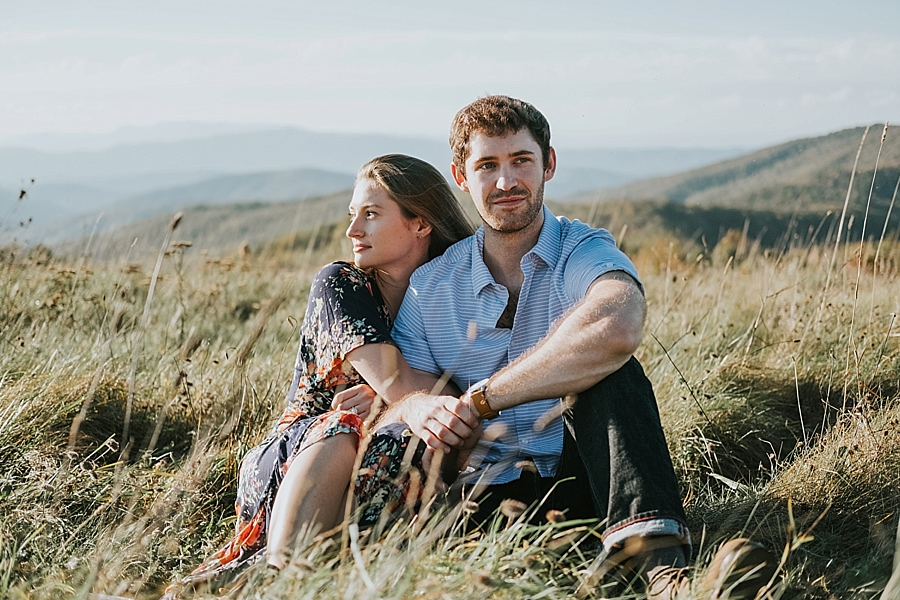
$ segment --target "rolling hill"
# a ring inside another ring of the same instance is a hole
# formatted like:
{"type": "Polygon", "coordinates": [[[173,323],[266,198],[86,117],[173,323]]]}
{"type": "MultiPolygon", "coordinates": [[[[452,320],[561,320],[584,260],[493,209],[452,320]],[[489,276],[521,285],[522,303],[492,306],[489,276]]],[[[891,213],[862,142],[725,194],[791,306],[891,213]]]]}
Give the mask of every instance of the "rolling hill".
{"type": "MultiPolygon", "coordinates": [[[[627,199],[644,199],[663,200],[695,206],[714,206],[780,212],[801,212],[840,209],[844,201],[855,157],[864,128],[853,128],[814,138],[800,139],[711,165],[673,175],[658,177],[628,184],[617,188],[592,192],[566,199],[575,202],[588,202],[627,199]]],[[[889,127],[883,147],[873,194],[873,208],[883,212],[890,200],[900,172],[900,127],[889,127]]],[[[870,130],[860,158],[850,206],[859,207],[867,199],[881,139],[882,125],[873,125],[870,130]]]]}
{"type": "MultiPolygon", "coordinates": [[[[219,176],[192,184],[148,192],[124,198],[104,206],[95,207],[93,212],[33,225],[25,234],[30,242],[55,243],[79,237],[94,228],[99,216],[103,215],[97,225],[98,231],[107,231],[157,215],[169,215],[179,209],[198,205],[213,206],[238,202],[253,202],[262,203],[298,200],[324,195],[351,188],[353,184],[353,177],[347,174],[311,169],[296,169],[285,171],[219,176]]],[[[69,190],[77,190],[79,186],[72,186],[69,190]]]]}
{"type": "MultiPolygon", "coordinates": [[[[181,223],[171,239],[190,241],[196,251],[205,250],[212,255],[234,255],[243,243],[256,248],[275,238],[292,233],[307,232],[319,226],[334,223],[346,212],[350,197],[349,191],[291,202],[251,202],[212,206],[203,205],[184,208],[181,223]]],[[[175,211],[169,211],[96,234],[90,244],[90,254],[96,258],[113,260],[131,254],[133,261],[156,255],[164,238],[175,211]]],[[[77,240],[56,244],[55,249],[67,253],[80,253],[88,246],[87,236],[77,240]]]]}

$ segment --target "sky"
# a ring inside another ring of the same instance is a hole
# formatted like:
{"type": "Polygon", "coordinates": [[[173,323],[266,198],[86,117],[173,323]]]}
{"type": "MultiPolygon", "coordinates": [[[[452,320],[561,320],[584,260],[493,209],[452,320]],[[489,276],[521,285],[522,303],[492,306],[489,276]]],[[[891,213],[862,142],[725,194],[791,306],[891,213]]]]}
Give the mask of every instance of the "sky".
{"type": "Polygon", "coordinates": [[[455,111],[479,96],[496,92],[525,99],[539,108],[550,121],[555,143],[575,147],[756,147],[858,125],[900,119],[900,1],[674,2],[583,0],[410,2],[329,1],[156,0],[152,2],[53,2],[0,0],[0,143],[25,140],[37,133],[95,133],[174,122],[226,123],[249,126],[290,125],[322,131],[389,134],[444,139],[455,111]]]}

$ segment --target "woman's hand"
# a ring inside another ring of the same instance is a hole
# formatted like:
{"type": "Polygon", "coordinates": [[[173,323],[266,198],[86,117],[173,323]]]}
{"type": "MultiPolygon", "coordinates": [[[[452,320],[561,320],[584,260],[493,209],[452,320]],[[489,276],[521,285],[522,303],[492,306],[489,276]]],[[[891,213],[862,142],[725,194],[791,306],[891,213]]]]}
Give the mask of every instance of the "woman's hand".
{"type": "Polygon", "coordinates": [[[371,412],[377,394],[373,388],[366,384],[360,384],[338,392],[334,397],[331,406],[333,410],[354,411],[364,420],[368,418],[371,412]]]}

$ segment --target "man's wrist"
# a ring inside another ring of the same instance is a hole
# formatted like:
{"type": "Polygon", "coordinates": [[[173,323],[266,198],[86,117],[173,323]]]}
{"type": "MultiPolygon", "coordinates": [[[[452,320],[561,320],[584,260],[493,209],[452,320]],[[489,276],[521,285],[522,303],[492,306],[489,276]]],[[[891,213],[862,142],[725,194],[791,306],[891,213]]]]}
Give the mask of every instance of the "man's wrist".
{"type": "Polygon", "coordinates": [[[489,381],[489,377],[471,386],[466,393],[479,415],[480,419],[494,419],[500,416],[500,412],[491,408],[488,398],[487,388],[489,381]]]}

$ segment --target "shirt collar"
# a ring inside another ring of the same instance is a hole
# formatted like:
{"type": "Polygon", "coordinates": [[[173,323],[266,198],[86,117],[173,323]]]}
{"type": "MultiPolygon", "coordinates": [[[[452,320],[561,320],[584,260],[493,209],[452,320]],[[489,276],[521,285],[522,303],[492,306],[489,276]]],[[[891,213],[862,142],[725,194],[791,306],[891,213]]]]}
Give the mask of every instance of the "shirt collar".
{"type": "MultiPolygon", "coordinates": [[[[561,253],[561,239],[562,227],[559,221],[546,206],[542,206],[544,221],[538,241],[532,249],[525,255],[534,254],[551,268],[555,268],[561,253]]],[[[484,225],[476,231],[474,238],[474,250],[472,254],[472,279],[473,291],[477,295],[487,286],[495,284],[494,279],[483,260],[484,232],[484,225]]]]}
{"type": "Polygon", "coordinates": [[[529,253],[532,253],[544,261],[551,269],[555,268],[559,260],[562,249],[562,225],[545,205],[543,209],[544,221],[540,235],[536,244],[529,253]]]}

